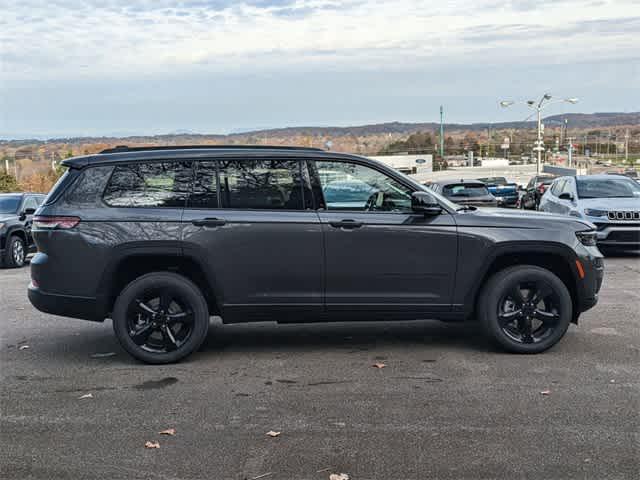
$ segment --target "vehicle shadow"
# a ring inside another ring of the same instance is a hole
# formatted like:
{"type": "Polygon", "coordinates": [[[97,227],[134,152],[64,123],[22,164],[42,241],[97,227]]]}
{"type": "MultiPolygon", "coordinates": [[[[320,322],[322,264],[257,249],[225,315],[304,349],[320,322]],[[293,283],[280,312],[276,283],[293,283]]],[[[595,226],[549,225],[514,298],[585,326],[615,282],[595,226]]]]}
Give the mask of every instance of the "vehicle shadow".
{"type": "Polygon", "coordinates": [[[356,350],[363,351],[389,346],[418,345],[426,347],[444,347],[486,352],[493,351],[492,347],[484,338],[477,322],[453,323],[425,320],[417,321],[373,322],[344,322],[301,324],[287,324],[263,323],[225,325],[219,322],[212,323],[208,336],[200,349],[200,353],[227,350],[247,352],[285,351],[298,352],[310,351],[319,348],[334,348],[350,351],[356,350]]]}

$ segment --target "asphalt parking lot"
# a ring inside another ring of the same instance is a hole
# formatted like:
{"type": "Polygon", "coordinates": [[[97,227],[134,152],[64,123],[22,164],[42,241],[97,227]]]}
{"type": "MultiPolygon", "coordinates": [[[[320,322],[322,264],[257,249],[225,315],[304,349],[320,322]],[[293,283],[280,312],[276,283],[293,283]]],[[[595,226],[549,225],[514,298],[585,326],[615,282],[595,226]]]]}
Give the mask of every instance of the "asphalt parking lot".
{"type": "Polygon", "coordinates": [[[640,257],[607,258],[607,272],[599,306],[582,316],[580,326],[571,326],[564,340],[551,351],[538,356],[515,356],[496,351],[486,344],[473,324],[446,324],[429,321],[384,323],[301,325],[260,324],[235,326],[213,325],[201,351],[179,365],[147,366],[130,359],[117,344],[109,322],[97,324],[45,315],[34,310],[25,298],[28,270],[0,270],[1,476],[8,479],[328,479],[331,473],[347,473],[351,479],[612,479],[640,479],[640,257]],[[144,448],[147,441],[159,443],[160,449],[144,448]],[[160,435],[158,431],[175,428],[175,435],[160,435]],[[276,438],[265,435],[268,431],[282,432],[276,438]]]}

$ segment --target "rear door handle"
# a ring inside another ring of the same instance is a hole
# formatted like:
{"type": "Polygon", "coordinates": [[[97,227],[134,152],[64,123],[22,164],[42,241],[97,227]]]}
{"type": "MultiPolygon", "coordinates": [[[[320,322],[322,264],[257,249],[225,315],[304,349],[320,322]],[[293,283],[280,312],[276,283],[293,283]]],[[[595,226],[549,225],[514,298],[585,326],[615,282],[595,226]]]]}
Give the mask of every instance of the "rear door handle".
{"type": "Polygon", "coordinates": [[[201,219],[196,219],[191,222],[194,226],[203,227],[216,227],[225,225],[226,221],[224,219],[214,218],[205,218],[201,219]]]}
{"type": "Polygon", "coordinates": [[[354,229],[362,227],[363,223],[350,219],[345,219],[339,221],[329,222],[330,225],[335,228],[348,229],[354,229]]]}

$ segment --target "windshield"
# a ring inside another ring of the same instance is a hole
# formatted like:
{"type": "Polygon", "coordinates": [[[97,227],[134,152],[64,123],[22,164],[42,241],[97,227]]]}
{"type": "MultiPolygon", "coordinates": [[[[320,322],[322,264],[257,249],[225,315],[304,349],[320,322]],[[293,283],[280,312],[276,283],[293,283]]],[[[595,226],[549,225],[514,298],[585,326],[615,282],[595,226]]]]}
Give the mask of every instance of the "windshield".
{"type": "Polygon", "coordinates": [[[5,214],[16,213],[18,209],[20,204],[21,198],[20,196],[0,196],[0,213],[5,214]]]}
{"type": "Polygon", "coordinates": [[[449,197],[475,197],[488,195],[488,191],[485,185],[479,184],[460,184],[456,185],[448,185],[444,187],[444,194],[449,197]]]}
{"type": "Polygon", "coordinates": [[[603,179],[598,179],[594,178],[577,180],[577,191],[578,197],[583,199],[596,198],[640,198],[640,185],[631,179],[620,177],[619,178],[603,179]]]}

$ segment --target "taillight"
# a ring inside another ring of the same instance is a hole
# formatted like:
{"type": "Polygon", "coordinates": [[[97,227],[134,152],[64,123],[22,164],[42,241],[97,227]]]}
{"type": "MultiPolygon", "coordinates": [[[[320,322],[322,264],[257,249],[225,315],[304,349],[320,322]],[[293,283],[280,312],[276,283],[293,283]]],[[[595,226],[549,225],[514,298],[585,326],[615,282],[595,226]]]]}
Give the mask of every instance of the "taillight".
{"type": "Polygon", "coordinates": [[[37,229],[48,229],[46,230],[61,229],[63,230],[75,228],[80,222],[80,218],[73,216],[35,216],[33,219],[33,227],[37,229]]]}

